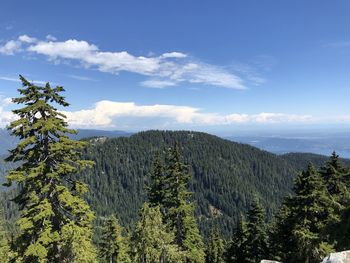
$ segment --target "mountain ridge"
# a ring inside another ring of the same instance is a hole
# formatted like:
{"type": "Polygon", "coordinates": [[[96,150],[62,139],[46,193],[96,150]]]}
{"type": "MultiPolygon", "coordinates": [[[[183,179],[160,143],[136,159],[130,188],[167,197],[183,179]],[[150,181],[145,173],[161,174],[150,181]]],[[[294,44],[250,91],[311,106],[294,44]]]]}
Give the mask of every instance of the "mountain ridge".
{"type": "MultiPolygon", "coordinates": [[[[178,144],[183,157],[183,161],[189,166],[193,178],[189,186],[197,206],[196,212],[200,219],[200,225],[203,232],[207,233],[211,226],[218,224],[225,233],[231,233],[240,214],[244,214],[249,207],[253,197],[258,196],[265,208],[269,219],[279,207],[285,195],[291,193],[292,183],[295,175],[311,161],[318,166],[324,163],[327,157],[318,155],[297,154],[277,155],[246,144],[238,143],[202,132],[184,131],[168,131],[153,130],[136,133],[128,137],[106,138],[102,140],[98,138],[89,138],[90,144],[83,153],[83,158],[95,161],[95,167],[87,173],[80,176],[90,187],[90,191],[86,198],[99,217],[103,217],[115,212],[125,226],[129,226],[137,217],[137,211],[146,197],[145,186],[149,181],[149,177],[153,156],[159,151],[164,158],[168,148],[173,146],[175,142],[178,144]]],[[[4,173],[4,168],[0,172],[4,173]]]]}

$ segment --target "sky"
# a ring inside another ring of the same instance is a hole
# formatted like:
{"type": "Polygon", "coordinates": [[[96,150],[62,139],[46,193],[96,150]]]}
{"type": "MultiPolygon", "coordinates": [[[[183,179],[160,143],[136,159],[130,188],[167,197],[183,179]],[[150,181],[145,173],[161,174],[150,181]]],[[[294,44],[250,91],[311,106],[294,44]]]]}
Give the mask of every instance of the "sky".
{"type": "Polygon", "coordinates": [[[151,129],[186,129],[229,133],[240,130],[313,129],[325,129],[350,128],[350,28],[350,1],[302,0],[279,1],[275,0],[235,0],[209,1],[205,0],[113,1],[30,1],[6,0],[1,2],[0,17],[0,127],[4,127],[16,117],[10,111],[19,106],[12,103],[10,98],[18,96],[17,90],[21,85],[18,79],[19,73],[39,86],[49,82],[53,85],[62,85],[66,90],[64,95],[71,106],[61,109],[72,127],[132,131],[151,129]]]}

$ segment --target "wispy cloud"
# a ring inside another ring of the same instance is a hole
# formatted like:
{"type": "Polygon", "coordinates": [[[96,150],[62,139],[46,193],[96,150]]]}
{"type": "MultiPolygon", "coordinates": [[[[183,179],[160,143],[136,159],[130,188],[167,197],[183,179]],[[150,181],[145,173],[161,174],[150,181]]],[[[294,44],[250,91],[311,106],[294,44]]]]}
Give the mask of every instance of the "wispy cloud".
{"type": "Polygon", "coordinates": [[[77,75],[67,75],[68,77],[74,79],[84,81],[97,81],[97,80],[90,77],[77,75]]]}
{"type": "MultiPolygon", "coordinates": [[[[15,82],[21,82],[19,78],[17,77],[18,78],[12,77],[0,76],[0,80],[15,82]]],[[[32,80],[28,79],[28,81],[30,81],[32,83],[41,85],[45,85],[47,83],[46,81],[38,80],[32,80]]],[[[56,85],[55,84],[55,83],[50,82],[50,84],[56,85]]]]}
{"type": "Polygon", "coordinates": [[[350,40],[345,40],[347,41],[338,41],[332,42],[325,44],[326,47],[341,48],[345,48],[350,47],[350,40]]]}
{"type": "Polygon", "coordinates": [[[7,25],[6,27],[5,25],[5,30],[7,30],[8,31],[13,29],[13,25],[7,25]]]}
{"type": "Polygon", "coordinates": [[[58,39],[56,37],[50,34],[49,33],[46,37],[47,40],[51,41],[55,41],[58,39]]]}
{"type": "Polygon", "coordinates": [[[165,80],[154,79],[151,79],[141,82],[141,85],[146,87],[155,88],[164,88],[174,86],[178,85],[177,84],[175,81],[165,80]]]}
{"type": "Polygon", "coordinates": [[[156,88],[173,86],[183,82],[194,83],[234,89],[246,89],[244,81],[241,77],[225,68],[220,66],[209,64],[193,58],[181,52],[176,51],[164,53],[158,56],[136,56],[131,54],[126,51],[102,51],[95,45],[83,40],[70,39],[65,41],[57,41],[54,37],[50,36],[45,40],[40,40],[26,35],[22,35],[16,40],[11,40],[0,47],[1,53],[5,55],[13,55],[17,52],[28,52],[46,56],[49,60],[58,64],[63,61],[75,62],[79,65],[85,68],[92,68],[104,72],[115,74],[125,71],[143,75],[150,78],[141,83],[145,86],[150,87],[152,83],[156,85],[152,86],[156,88]]]}

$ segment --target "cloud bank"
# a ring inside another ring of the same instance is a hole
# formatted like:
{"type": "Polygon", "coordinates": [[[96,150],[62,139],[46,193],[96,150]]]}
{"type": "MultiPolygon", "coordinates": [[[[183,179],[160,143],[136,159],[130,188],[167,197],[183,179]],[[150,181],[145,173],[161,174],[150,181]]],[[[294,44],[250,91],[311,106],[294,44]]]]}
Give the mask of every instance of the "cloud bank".
{"type": "MultiPolygon", "coordinates": [[[[133,102],[119,102],[104,100],[96,103],[92,108],[75,111],[61,111],[66,115],[69,125],[75,128],[93,128],[116,129],[125,128],[136,129],[167,128],[175,128],[180,125],[186,127],[217,126],[249,123],[258,124],[291,123],[297,123],[310,121],[312,117],[308,115],[302,115],[275,113],[242,114],[236,113],[229,114],[207,113],[198,108],[187,106],[157,104],[151,105],[138,105],[133,102]]],[[[12,104],[9,98],[0,97],[0,127],[5,127],[9,122],[14,120],[15,116],[7,108],[12,104]]]]}
{"type": "Polygon", "coordinates": [[[103,72],[118,74],[124,71],[146,76],[148,79],[142,82],[142,85],[147,87],[164,88],[177,85],[184,82],[234,89],[246,89],[244,81],[240,76],[222,67],[197,60],[181,52],[176,51],[164,53],[158,56],[136,56],[125,51],[102,51],[95,45],[83,40],[70,39],[65,41],[58,41],[55,37],[48,35],[44,41],[27,35],[21,35],[17,39],[8,41],[0,47],[0,54],[5,55],[13,55],[22,52],[45,56],[50,61],[57,63],[64,61],[69,61],[77,64],[82,67],[94,69],[103,72]]]}
{"type": "MultiPolygon", "coordinates": [[[[146,124],[148,119],[152,124],[152,120],[158,120],[157,125],[161,127],[175,127],[176,125],[195,126],[230,125],[232,124],[253,123],[284,123],[289,122],[296,123],[309,121],[312,117],[308,115],[300,115],[276,113],[262,113],[250,115],[248,114],[240,114],[236,113],[224,115],[216,113],[204,113],[201,109],[188,106],[166,105],[154,104],[156,105],[138,105],[133,102],[117,102],[105,100],[96,103],[93,108],[76,111],[65,111],[64,113],[68,118],[70,125],[76,127],[115,128],[122,127],[125,119],[132,120],[134,128],[140,123],[140,117],[143,121],[141,122],[146,124]]],[[[155,127],[146,127],[150,129],[155,127]]]]}

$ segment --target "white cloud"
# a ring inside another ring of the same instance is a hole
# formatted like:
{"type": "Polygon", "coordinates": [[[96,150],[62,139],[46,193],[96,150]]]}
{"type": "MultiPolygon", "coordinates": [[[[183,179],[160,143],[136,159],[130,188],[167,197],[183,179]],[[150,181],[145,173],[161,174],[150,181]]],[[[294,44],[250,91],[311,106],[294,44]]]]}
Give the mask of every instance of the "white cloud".
{"type": "Polygon", "coordinates": [[[10,81],[15,82],[20,82],[20,79],[19,78],[15,78],[11,77],[0,76],[0,80],[10,81]]]}
{"type": "Polygon", "coordinates": [[[180,124],[192,126],[225,125],[247,123],[296,123],[309,121],[312,117],[307,115],[299,115],[276,113],[262,113],[250,115],[237,113],[224,115],[215,113],[206,113],[197,108],[188,106],[166,105],[138,105],[133,102],[116,102],[106,100],[97,102],[93,108],[76,111],[65,111],[64,113],[67,117],[70,125],[76,127],[114,128],[123,126],[123,121],[126,117],[129,121],[133,119],[135,127],[141,123],[133,118],[142,118],[146,120],[155,119],[162,122],[161,126],[168,125],[172,127],[180,124]]]}
{"type": "Polygon", "coordinates": [[[0,54],[7,55],[13,55],[21,50],[21,41],[11,40],[7,42],[2,46],[0,46],[0,54]]]}
{"type": "Polygon", "coordinates": [[[183,53],[177,52],[171,52],[169,53],[165,53],[160,56],[163,58],[183,58],[187,57],[187,55],[183,53]]]}
{"type": "MultiPolygon", "coordinates": [[[[171,129],[181,127],[190,129],[193,128],[213,126],[250,124],[255,125],[290,124],[329,124],[348,124],[350,119],[350,115],[322,116],[316,116],[296,114],[274,113],[263,112],[255,114],[234,113],[222,114],[210,112],[206,112],[201,109],[189,106],[169,105],[164,104],[144,105],[139,105],[133,102],[117,102],[105,100],[98,102],[91,108],[74,111],[62,111],[67,117],[68,123],[75,128],[93,128],[102,129],[106,128],[115,129],[122,129],[126,128],[135,129],[171,129]]],[[[17,117],[9,110],[9,106],[12,104],[11,99],[0,95],[0,127],[4,127],[17,117]]]]}
{"type": "Polygon", "coordinates": [[[176,82],[167,80],[150,79],[142,82],[141,81],[141,85],[146,86],[144,87],[157,88],[162,88],[174,86],[177,84],[176,82]]]}
{"type": "Polygon", "coordinates": [[[166,87],[172,86],[181,82],[196,83],[208,85],[236,89],[245,89],[244,81],[237,75],[221,67],[197,61],[185,54],[180,52],[168,52],[158,56],[135,56],[125,51],[115,52],[105,51],[101,51],[97,46],[82,40],[71,39],[64,41],[58,41],[53,37],[48,35],[46,40],[40,41],[26,35],[21,35],[17,41],[8,42],[5,46],[1,47],[4,50],[0,53],[7,54],[13,54],[21,50],[46,56],[51,61],[58,63],[66,60],[77,63],[86,68],[92,68],[104,72],[115,74],[124,71],[140,74],[151,78],[141,83],[145,86],[150,87],[153,83],[155,88],[166,87]]]}
{"type": "Polygon", "coordinates": [[[18,40],[25,43],[29,43],[29,44],[37,42],[37,39],[32,37],[30,37],[27,35],[22,35],[20,36],[19,36],[18,40]]]}
{"type": "Polygon", "coordinates": [[[55,41],[58,39],[56,37],[50,34],[49,33],[46,37],[46,39],[51,41],[55,41]]]}
{"type": "MultiPolygon", "coordinates": [[[[22,81],[18,78],[12,77],[0,76],[0,80],[15,82],[20,82],[22,81]]],[[[48,82],[45,81],[39,80],[31,80],[27,78],[27,80],[31,82],[32,83],[39,85],[44,85],[48,82]]],[[[53,84],[54,86],[55,83],[50,82],[50,84],[53,84]]]]}
{"type": "Polygon", "coordinates": [[[2,96],[0,96],[0,127],[4,127],[8,124],[15,119],[15,118],[14,114],[10,111],[7,111],[6,108],[8,106],[11,104],[12,104],[12,100],[9,98],[5,98],[2,96]]]}
{"type": "Polygon", "coordinates": [[[84,81],[97,81],[94,79],[89,77],[77,75],[66,75],[69,77],[73,79],[84,81]]]}
{"type": "Polygon", "coordinates": [[[0,54],[7,55],[14,55],[14,54],[19,52],[22,51],[22,44],[24,43],[28,44],[32,44],[36,42],[38,40],[27,35],[20,35],[17,40],[10,40],[0,47],[0,54]]]}

